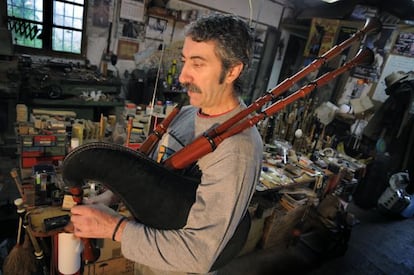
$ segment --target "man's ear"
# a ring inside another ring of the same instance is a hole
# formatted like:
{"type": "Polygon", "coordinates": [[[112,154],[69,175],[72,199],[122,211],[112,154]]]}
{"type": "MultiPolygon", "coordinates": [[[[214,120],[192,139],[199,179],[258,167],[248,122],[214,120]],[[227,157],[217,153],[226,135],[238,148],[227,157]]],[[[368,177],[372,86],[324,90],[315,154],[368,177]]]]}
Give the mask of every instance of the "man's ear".
{"type": "Polygon", "coordinates": [[[226,76],[226,82],[231,83],[235,81],[240,75],[243,69],[244,65],[242,63],[238,63],[238,64],[229,69],[226,76]]]}

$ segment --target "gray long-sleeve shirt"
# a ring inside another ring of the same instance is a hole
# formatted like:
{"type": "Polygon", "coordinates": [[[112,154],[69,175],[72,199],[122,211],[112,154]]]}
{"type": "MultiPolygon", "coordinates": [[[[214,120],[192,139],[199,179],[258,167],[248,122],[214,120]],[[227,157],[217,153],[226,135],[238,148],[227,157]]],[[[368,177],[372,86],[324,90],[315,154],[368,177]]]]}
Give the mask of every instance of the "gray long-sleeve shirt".
{"type": "MultiPolygon", "coordinates": [[[[214,151],[199,159],[197,163],[202,173],[201,182],[197,189],[196,200],[189,213],[187,223],[181,230],[162,230],[151,228],[136,222],[129,222],[123,231],[122,240],[122,252],[124,256],[136,262],[162,270],[201,273],[208,272],[217,257],[233,234],[237,226],[247,209],[260,174],[263,145],[259,133],[255,127],[251,127],[236,135],[224,140],[214,151]]],[[[187,106],[183,108],[171,124],[167,132],[158,145],[158,150],[168,154],[177,151],[211,127],[226,120],[245,107],[242,103],[238,108],[220,116],[204,116],[199,114],[197,108],[187,106]]],[[[153,157],[157,159],[163,157],[156,152],[153,157]]]]}

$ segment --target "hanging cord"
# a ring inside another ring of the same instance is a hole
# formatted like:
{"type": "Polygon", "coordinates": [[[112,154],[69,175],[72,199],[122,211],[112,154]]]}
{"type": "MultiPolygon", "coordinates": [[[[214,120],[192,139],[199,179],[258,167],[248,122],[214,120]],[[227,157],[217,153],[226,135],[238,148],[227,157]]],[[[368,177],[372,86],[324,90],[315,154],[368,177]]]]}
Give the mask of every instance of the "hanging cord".
{"type": "Polygon", "coordinates": [[[158,66],[157,73],[155,81],[154,89],[152,98],[151,102],[150,117],[151,115],[152,117],[155,104],[155,100],[157,92],[157,90],[160,74],[165,48],[165,43],[163,38],[163,41],[161,45],[162,47],[160,58],[158,66]]]}
{"type": "Polygon", "coordinates": [[[253,12],[252,2],[253,1],[249,0],[249,26],[253,25],[252,24],[253,12]]]}
{"type": "Polygon", "coordinates": [[[255,26],[253,26],[253,8],[251,0],[249,0],[249,10],[250,8],[249,15],[249,26],[251,26],[251,30],[252,29],[256,31],[256,26],[258,21],[260,17],[261,12],[264,2],[264,0],[262,0],[258,8],[258,10],[255,21],[255,26]]]}

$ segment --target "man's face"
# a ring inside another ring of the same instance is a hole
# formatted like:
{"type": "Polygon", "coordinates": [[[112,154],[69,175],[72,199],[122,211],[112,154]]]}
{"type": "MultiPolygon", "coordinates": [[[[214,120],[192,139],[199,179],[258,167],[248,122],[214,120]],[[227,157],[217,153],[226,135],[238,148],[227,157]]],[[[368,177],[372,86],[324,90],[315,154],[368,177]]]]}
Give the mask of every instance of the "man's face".
{"type": "Polygon", "coordinates": [[[205,42],[194,42],[191,38],[187,37],[184,42],[182,53],[183,68],[180,75],[179,80],[187,89],[187,93],[189,97],[191,105],[201,108],[204,113],[212,115],[220,113],[224,105],[228,102],[228,98],[232,93],[232,85],[228,81],[227,76],[221,84],[219,80],[222,70],[222,65],[221,61],[215,53],[215,42],[211,41],[205,42]]]}

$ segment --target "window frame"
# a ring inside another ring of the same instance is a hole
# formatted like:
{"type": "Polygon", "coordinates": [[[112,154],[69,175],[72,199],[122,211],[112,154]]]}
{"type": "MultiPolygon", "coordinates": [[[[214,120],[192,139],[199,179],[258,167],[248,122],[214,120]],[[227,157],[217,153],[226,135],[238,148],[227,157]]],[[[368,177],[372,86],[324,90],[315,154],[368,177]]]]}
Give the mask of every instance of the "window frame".
{"type": "MultiPolygon", "coordinates": [[[[78,29],[63,26],[53,25],[53,2],[56,0],[43,0],[43,28],[42,32],[43,36],[43,44],[42,48],[36,48],[28,47],[20,45],[14,45],[14,49],[15,53],[20,54],[25,54],[42,55],[56,57],[63,57],[75,59],[82,59],[86,58],[86,50],[87,46],[86,43],[87,39],[86,35],[87,21],[88,0],[85,0],[83,6],[84,10],[83,11],[82,34],[81,47],[81,53],[73,53],[61,51],[57,51],[52,49],[52,31],[53,27],[56,27],[65,29],[74,30],[78,31],[78,29]]],[[[8,20],[7,7],[7,2],[8,1],[4,0],[4,4],[6,9],[5,16],[8,20]]],[[[64,3],[75,4],[64,0],[57,0],[64,3]]]]}

